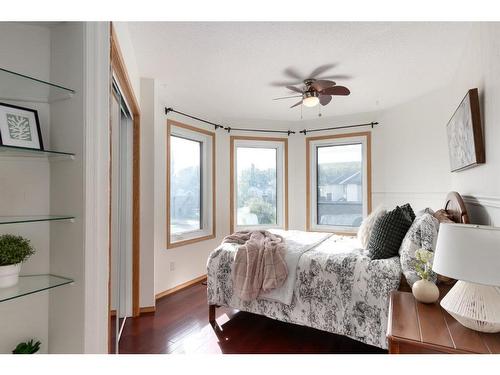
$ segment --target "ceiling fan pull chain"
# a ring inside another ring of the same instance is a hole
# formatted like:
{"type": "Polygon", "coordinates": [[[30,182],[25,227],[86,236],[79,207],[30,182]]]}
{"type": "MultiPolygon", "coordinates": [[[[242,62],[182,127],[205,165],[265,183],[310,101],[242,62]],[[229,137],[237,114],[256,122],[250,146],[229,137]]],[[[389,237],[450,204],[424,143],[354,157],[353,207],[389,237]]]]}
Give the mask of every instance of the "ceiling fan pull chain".
{"type": "Polygon", "coordinates": [[[301,104],[301,120],[303,120],[303,104],[301,104]]]}

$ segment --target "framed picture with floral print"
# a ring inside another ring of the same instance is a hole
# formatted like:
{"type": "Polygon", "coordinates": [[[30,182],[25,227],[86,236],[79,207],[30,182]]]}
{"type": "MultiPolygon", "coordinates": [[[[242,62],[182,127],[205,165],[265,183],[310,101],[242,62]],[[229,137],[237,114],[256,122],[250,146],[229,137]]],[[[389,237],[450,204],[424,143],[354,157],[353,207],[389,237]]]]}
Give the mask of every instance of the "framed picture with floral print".
{"type": "Polygon", "coordinates": [[[26,108],[4,103],[0,103],[0,145],[5,146],[19,147],[33,149],[43,150],[43,145],[39,119],[37,111],[29,108],[26,108]]]}

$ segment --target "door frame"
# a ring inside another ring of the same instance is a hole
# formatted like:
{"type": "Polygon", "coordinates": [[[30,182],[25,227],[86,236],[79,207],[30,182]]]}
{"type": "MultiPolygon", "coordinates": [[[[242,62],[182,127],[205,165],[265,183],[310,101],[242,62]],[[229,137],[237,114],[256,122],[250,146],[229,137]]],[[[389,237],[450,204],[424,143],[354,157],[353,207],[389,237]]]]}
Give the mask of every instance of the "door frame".
{"type": "MultiPolygon", "coordinates": [[[[140,194],[140,110],[138,102],[134,94],[123,57],[119,46],[118,39],[112,23],[110,23],[110,86],[112,83],[113,74],[119,85],[126,100],[132,115],[133,130],[132,193],[133,197],[132,210],[132,316],[136,317],[140,315],[139,297],[140,295],[140,194]]],[[[111,182],[111,161],[112,141],[110,136],[109,191],[109,225],[111,229],[111,199],[112,195],[111,182]]],[[[111,312],[111,262],[109,262],[108,297],[108,304],[109,316],[111,312]]],[[[111,260],[111,231],[110,231],[108,255],[111,260]]],[[[111,319],[109,318],[109,330],[111,330],[111,319]]],[[[108,125],[111,134],[111,120],[108,125]]],[[[108,344],[111,345],[110,339],[108,344]]]]}

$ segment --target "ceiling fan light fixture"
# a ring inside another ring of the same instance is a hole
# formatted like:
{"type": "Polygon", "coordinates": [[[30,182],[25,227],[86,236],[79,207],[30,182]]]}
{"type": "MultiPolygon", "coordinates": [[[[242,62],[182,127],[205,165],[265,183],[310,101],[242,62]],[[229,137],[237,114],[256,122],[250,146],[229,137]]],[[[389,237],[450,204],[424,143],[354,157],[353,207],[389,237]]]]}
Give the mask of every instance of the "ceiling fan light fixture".
{"type": "Polygon", "coordinates": [[[316,96],[308,96],[303,99],[303,105],[305,105],[307,107],[314,107],[319,104],[319,98],[316,96]]]}

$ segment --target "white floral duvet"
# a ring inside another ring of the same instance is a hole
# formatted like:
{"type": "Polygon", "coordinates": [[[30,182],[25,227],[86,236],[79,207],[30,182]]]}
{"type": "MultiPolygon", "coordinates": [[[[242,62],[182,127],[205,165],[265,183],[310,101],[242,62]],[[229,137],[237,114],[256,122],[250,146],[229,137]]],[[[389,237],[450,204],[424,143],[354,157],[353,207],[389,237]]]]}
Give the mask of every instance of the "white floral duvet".
{"type": "Polygon", "coordinates": [[[367,344],[387,349],[386,334],[390,292],[399,288],[401,269],[399,257],[380,260],[371,260],[360,247],[357,239],[348,236],[333,236],[301,255],[298,265],[292,300],[289,305],[262,299],[246,302],[242,301],[232,294],[231,266],[238,245],[224,244],[213,251],[209,257],[207,265],[208,275],[208,303],[258,314],[282,321],[307,326],[337,334],[344,335],[367,344]]]}

